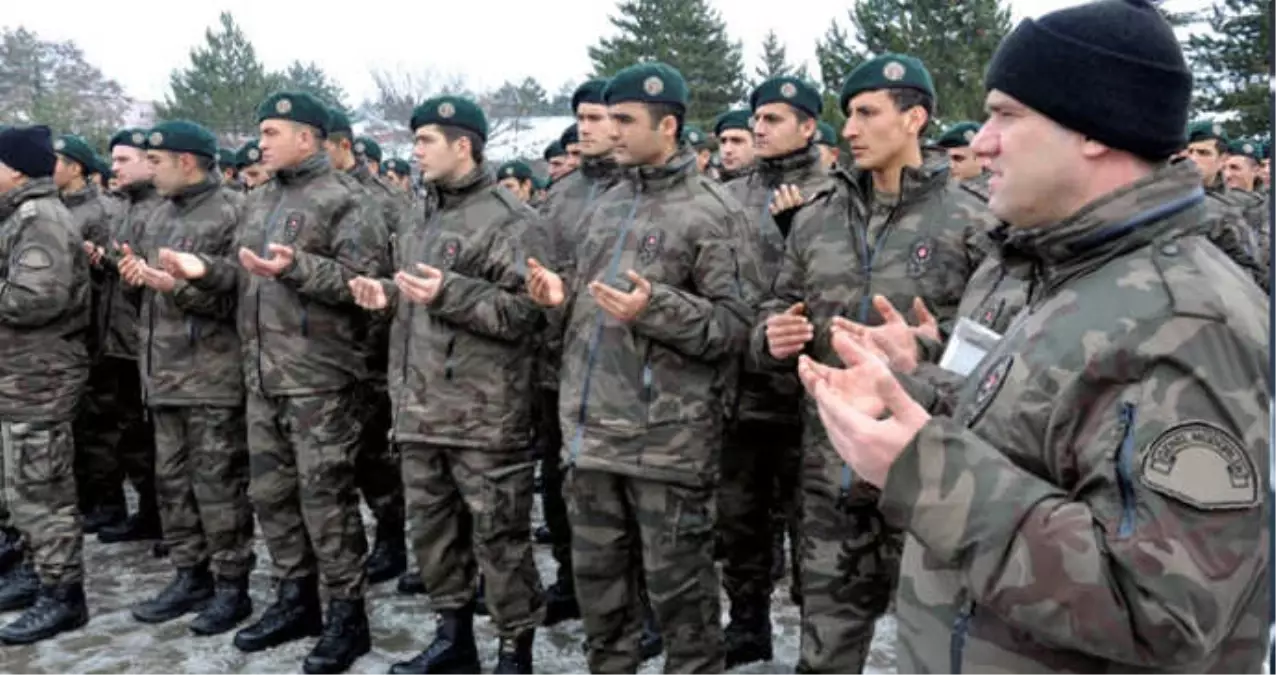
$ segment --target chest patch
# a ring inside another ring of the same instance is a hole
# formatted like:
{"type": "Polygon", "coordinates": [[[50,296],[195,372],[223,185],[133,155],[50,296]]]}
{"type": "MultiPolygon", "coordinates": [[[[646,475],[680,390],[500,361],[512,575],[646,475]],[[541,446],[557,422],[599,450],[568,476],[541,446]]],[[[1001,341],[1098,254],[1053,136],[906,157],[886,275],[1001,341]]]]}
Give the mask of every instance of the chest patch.
{"type": "Polygon", "coordinates": [[[1243,509],[1257,506],[1260,500],[1258,473],[1253,458],[1233,435],[1214,425],[1202,422],[1187,422],[1172,427],[1163,433],[1150,445],[1143,458],[1141,480],[1150,489],[1173,499],[1203,510],[1243,509]]]}
{"type": "Polygon", "coordinates": [[[659,257],[663,246],[664,232],[661,231],[644,234],[639,242],[637,260],[640,265],[648,265],[656,261],[659,257]]]}
{"type": "Polygon", "coordinates": [[[917,240],[912,244],[907,265],[908,275],[913,278],[921,277],[927,270],[934,256],[934,240],[929,237],[924,237],[917,240]]]}
{"type": "Polygon", "coordinates": [[[963,426],[972,427],[981,417],[994,400],[1004,384],[1014,360],[1012,355],[1004,355],[990,368],[985,371],[975,389],[969,404],[964,408],[961,419],[963,426]]]}
{"type": "Polygon", "coordinates": [[[284,234],[284,243],[289,244],[296,242],[299,237],[304,224],[305,217],[303,213],[299,212],[291,212],[285,217],[284,234]]]}
{"type": "Polygon", "coordinates": [[[440,253],[441,266],[445,269],[452,269],[455,265],[461,251],[461,243],[459,239],[452,238],[442,242],[440,253]]]}

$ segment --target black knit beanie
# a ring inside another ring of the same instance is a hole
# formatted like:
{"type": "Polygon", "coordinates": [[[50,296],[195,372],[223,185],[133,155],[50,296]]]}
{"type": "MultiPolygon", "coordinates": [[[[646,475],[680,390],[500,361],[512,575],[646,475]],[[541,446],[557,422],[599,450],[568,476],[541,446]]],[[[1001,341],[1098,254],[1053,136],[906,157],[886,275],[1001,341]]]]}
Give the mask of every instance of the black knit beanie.
{"type": "Polygon", "coordinates": [[[13,127],[0,132],[0,162],[29,178],[41,178],[53,176],[56,158],[49,127],[48,126],[13,127]]]}
{"type": "Polygon", "coordinates": [[[1167,158],[1183,147],[1193,79],[1174,32],[1150,0],[1102,0],[1024,20],[1003,40],[988,66],[985,89],[1001,91],[1070,129],[1106,145],[1153,161],[1167,158]]]}

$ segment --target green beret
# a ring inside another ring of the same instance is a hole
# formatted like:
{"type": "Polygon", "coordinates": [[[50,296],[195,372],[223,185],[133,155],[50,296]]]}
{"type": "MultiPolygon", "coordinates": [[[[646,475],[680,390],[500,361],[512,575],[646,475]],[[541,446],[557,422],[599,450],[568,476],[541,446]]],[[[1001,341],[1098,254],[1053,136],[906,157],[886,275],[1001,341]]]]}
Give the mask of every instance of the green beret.
{"type": "Polygon", "coordinates": [[[1257,161],[1262,160],[1262,152],[1261,143],[1251,140],[1239,139],[1228,144],[1228,154],[1233,155],[1245,156],[1257,161]]]}
{"type": "Polygon", "coordinates": [[[222,148],[217,149],[217,162],[219,167],[223,169],[230,168],[237,168],[235,162],[236,152],[233,150],[222,148]]]}
{"type": "Polygon", "coordinates": [[[838,134],[832,125],[819,119],[814,138],[814,142],[832,147],[837,147],[838,143],[838,134]]]}
{"type": "Polygon", "coordinates": [[[1271,141],[1265,141],[1261,143],[1261,159],[1265,160],[1270,159],[1271,145],[1271,141]]]}
{"type": "Polygon", "coordinates": [[[750,104],[753,111],[764,105],[777,102],[786,103],[807,113],[817,118],[823,111],[823,102],[820,93],[811,85],[796,77],[788,76],[781,76],[768,79],[759,85],[750,95],[750,104]]]}
{"type": "Polygon", "coordinates": [[[366,136],[355,137],[352,148],[355,154],[367,160],[375,161],[379,163],[382,158],[382,151],[378,143],[374,140],[366,136]]]}
{"type": "Polygon", "coordinates": [[[531,168],[524,162],[520,160],[507,161],[499,167],[497,174],[497,179],[511,178],[515,178],[519,180],[531,180],[534,175],[531,168]]]}
{"type": "Polygon", "coordinates": [[[329,108],[317,98],[309,93],[285,91],[275,93],[266,98],[257,108],[257,123],[270,119],[282,119],[304,124],[319,130],[320,134],[326,137],[329,123],[329,108]]]}
{"type": "Polygon", "coordinates": [[[956,148],[969,146],[974,137],[980,130],[980,124],[970,121],[963,121],[954,124],[941,135],[937,141],[937,145],[946,148],[956,148]]]}
{"type": "Polygon", "coordinates": [[[579,143],[579,136],[577,124],[572,124],[563,131],[559,138],[559,142],[565,150],[568,146],[579,143]]]}
{"type": "Polygon", "coordinates": [[[112,171],[111,162],[105,158],[95,153],[92,164],[86,168],[90,174],[96,174],[101,175],[104,179],[111,177],[112,171]]]}
{"type": "Polygon", "coordinates": [[[686,143],[697,149],[701,149],[708,146],[709,137],[700,129],[693,125],[683,125],[681,136],[681,140],[686,143]]]}
{"type": "Polygon", "coordinates": [[[391,171],[400,176],[406,176],[410,175],[411,171],[410,167],[407,161],[395,158],[391,158],[382,162],[382,168],[387,172],[391,171]]]}
{"type": "Polygon", "coordinates": [[[535,190],[547,190],[551,185],[552,181],[548,176],[544,177],[533,176],[531,180],[535,190]]]}
{"type": "Polygon", "coordinates": [[[121,145],[138,149],[143,150],[147,149],[146,139],[147,135],[147,130],[142,128],[126,128],[117,132],[109,141],[108,150],[113,150],[114,147],[121,145]]]}
{"type": "Polygon", "coordinates": [[[146,138],[148,149],[193,154],[213,159],[217,158],[217,141],[215,136],[203,126],[184,120],[176,120],[161,123],[150,130],[146,138]]]}
{"type": "Polygon", "coordinates": [[[427,125],[454,126],[473,132],[486,142],[489,129],[486,117],[481,108],[471,100],[455,96],[442,96],[428,99],[414,110],[409,124],[412,131],[427,125]]]}
{"type": "Polygon", "coordinates": [[[1222,142],[1226,145],[1230,142],[1221,125],[1215,122],[1207,120],[1200,120],[1190,124],[1187,130],[1188,143],[1210,140],[1218,140],[1222,142]]]}
{"type": "Polygon", "coordinates": [[[94,169],[98,158],[86,141],[78,136],[68,134],[55,139],[53,146],[56,153],[79,164],[84,169],[84,173],[88,174],[94,169]]]}
{"type": "Polygon", "coordinates": [[[850,100],[862,92],[892,88],[911,88],[925,93],[933,100],[935,96],[935,89],[931,75],[919,59],[914,57],[900,54],[888,53],[865,62],[853,70],[843,83],[839,103],[844,113],[850,100]]]}
{"type": "Polygon", "coordinates": [[[353,134],[352,127],[349,117],[341,110],[334,108],[330,108],[328,112],[328,120],[327,133],[331,134],[340,133],[353,134]]]}
{"type": "Polygon", "coordinates": [[[246,142],[236,153],[236,166],[241,169],[261,162],[261,154],[258,141],[256,139],[246,142]]]}
{"type": "Polygon", "coordinates": [[[636,102],[670,104],[679,106],[685,110],[689,100],[689,90],[686,81],[680,72],[671,66],[658,62],[646,62],[624,68],[613,76],[605,88],[604,99],[608,105],[626,102],[636,102]]]}
{"type": "Polygon", "coordinates": [[[547,162],[554,158],[566,155],[566,152],[560,140],[556,139],[547,146],[543,154],[543,159],[547,162]]]}
{"type": "Polygon", "coordinates": [[[752,132],[753,122],[750,110],[738,109],[728,111],[718,116],[715,122],[714,129],[714,134],[720,136],[725,130],[736,129],[752,132]]]}
{"type": "Polygon", "coordinates": [[[571,101],[571,108],[574,113],[581,104],[605,104],[604,93],[609,82],[609,79],[592,79],[585,82],[578,87],[573,94],[571,101]]]}

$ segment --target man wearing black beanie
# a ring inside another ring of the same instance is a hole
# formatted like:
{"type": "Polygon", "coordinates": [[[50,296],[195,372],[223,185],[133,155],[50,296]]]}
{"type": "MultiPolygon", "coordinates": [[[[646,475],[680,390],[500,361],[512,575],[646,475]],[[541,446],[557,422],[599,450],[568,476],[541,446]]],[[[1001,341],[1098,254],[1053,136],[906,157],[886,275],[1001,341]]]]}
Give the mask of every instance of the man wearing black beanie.
{"type": "Polygon", "coordinates": [[[967,378],[948,415],[933,415],[908,396],[888,367],[847,335],[833,338],[849,368],[841,373],[805,360],[799,370],[840,453],[863,478],[882,488],[879,506],[887,522],[908,532],[897,601],[900,672],[1063,671],[1259,672],[1269,639],[1270,565],[1268,310],[1266,297],[1247,275],[1200,233],[1207,214],[1199,175],[1191,163],[1166,161],[1181,146],[1192,82],[1174,34],[1154,6],[1139,0],[1105,0],[1026,20],[1004,41],[987,72],[989,118],[972,144],[992,173],[990,208],[1010,226],[1001,254],[1033,269],[1028,304],[967,378]]]}
{"type": "Polygon", "coordinates": [[[48,127],[16,127],[0,132],[0,350],[0,426],[4,427],[0,472],[6,475],[9,514],[0,512],[3,539],[12,539],[15,528],[29,541],[29,560],[0,579],[4,611],[26,608],[26,612],[0,630],[0,644],[30,644],[82,626],[89,621],[83,586],[81,519],[77,506],[72,419],[88,378],[89,358],[83,335],[89,324],[89,274],[78,230],[69,211],[62,204],[52,178],[56,160],[48,127]]]}

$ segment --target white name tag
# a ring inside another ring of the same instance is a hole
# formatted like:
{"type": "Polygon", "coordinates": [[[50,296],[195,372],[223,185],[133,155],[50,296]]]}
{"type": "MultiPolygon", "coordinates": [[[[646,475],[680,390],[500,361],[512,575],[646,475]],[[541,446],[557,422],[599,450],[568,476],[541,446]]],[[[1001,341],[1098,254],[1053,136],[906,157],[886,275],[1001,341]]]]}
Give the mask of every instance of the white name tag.
{"type": "Polygon", "coordinates": [[[1002,338],[1000,334],[982,325],[963,317],[959,319],[951,334],[939,363],[940,367],[959,375],[966,376],[973,372],[986,355],[995,348],[1002,338]]]}

